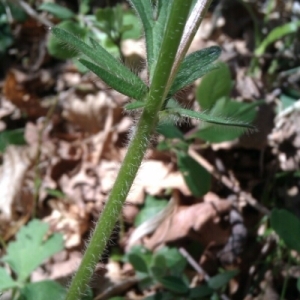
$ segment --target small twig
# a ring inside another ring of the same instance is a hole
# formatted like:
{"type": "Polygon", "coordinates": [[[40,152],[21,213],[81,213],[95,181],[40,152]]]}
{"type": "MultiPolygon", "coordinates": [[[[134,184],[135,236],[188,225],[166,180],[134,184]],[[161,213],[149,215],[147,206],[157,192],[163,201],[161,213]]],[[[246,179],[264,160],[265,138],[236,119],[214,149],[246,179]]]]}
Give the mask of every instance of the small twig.
{"type": "Polygon", "coordinates": [[[211,278],[210,277],[205,271],[194,259],[186,250],[185,248],[181,247],[180,246],[179,251],[185,258],[186,258],[188,262],[195,270],[198,273],[204,277],[205,281],[207,281],[211,278]]]}
{"type": "Polygon", "coordinates": [[[56,98],[56,99],[51,106],[48,111],[41,129],[39,130],[38,135],[38,143],[37,148],[38,146],[36,157],[35,155],[34,178],[34,183],[35,187],[34,194],[34,208],[33,206],[32,216],[35,217],[36,215],[37,203],[38,205],[39,191],[41,186],[40,179],[41,176],[39,168],[39,163],[41,158],[42,150],[43,135],[45,130],[49,124],[52,116],[55,110],[56,106],[58,102],[58,98],[56,98]]]}
{"type": "Polygon", "coordinates": [[[95,298],[93,299],[96,300],[105,300],[110,298],[115,295],[119,295],[121,294],[139,282],[139,279],[138,279],[134,277],[132,278],[130,278],[121,282],[109,287],[95,298]]]}
{"type": "Polygon", "coordinates": [[[260,212],[267,215],[270,215],[270,211],[266,207],[261,204],[254,198],[248,193],[242,190],[239,186],[235,184],[226,176],[219,173],[214,166],[209,163],[209,162],[193,149],[193,145],[189,149],[189,155],[193,158],[200,164],[213,176],[218,180],[220,181],[227,187],[237,194],[238,194],[245,199],[247,203],[255,208],[260,212]]]}
{"type": "MultiPolygon", "coordinates": [[[[179,251],[185,258],[186,258],[188,262],[195,270],[197,272],[202,275],[203,275],[205,281],[208,282],[210,279],[210,277],[205,271],[194,259],[186,250],[185,248],[181,247],[180,246],[179,251]]],[[[224,300],[229,300],[229,299],[225,294],[221,294],[221,299],[224,300]]]]}
{"type": "Polygon", "coordinates": [[[47,19],[42,17],[28,4],[22,0],[13,0],[13,2],[17,3],[27,14],[38,21],[44,25],[48,27],[51,27],[55,25],[50,21],[47,19]]]}

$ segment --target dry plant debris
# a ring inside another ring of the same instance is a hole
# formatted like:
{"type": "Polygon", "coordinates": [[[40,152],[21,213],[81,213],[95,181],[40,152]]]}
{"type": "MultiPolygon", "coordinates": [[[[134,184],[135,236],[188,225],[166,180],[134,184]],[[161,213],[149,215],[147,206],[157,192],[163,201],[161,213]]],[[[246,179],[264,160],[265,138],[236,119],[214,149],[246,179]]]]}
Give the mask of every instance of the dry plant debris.
{"type": "MultiPolygon", "coordinates": [[[[8,243],[22,226],[32,217],[37,217],[50,224],[51,231],[63,233],[65,250],[32,274],[33,281],[46,278],[64,280],[70,276],[80,261],[85,242],[93,226],[93,222],[101,212],[123,160],[135,117],[124,114],[121,105],[128,103],[129,99],[110,89],[90,74],[82,74],[69,62],[57,62],[47,54],[45,46],[47,35],[45,28],[34,18],[15,26],[17,44],[13,47],[17,53],[6,66],[5,76],[1,77],[0,94],[0,131],[23,127],[26,144],[22,146],[9,145],[1,155],[0,180],[0,234],[3,241],[8,243]]],[[[205,249],[196,261],[210,272],[216,271],[218,266],[230,269],[239,266],[244,274],[256,260],[255,256],[264,255],[259,244],[255,242],[253,254],[250,258],[244,256],[243,249],[256,233],[252,231],[261,215],[270,213],[262,203],[262,187],[266,187],[265,178],[269,178],[277,171],[300,171],[300,111],[299,100],[283,110],[274,119],[274,108],[280,99],[274,92],[275,87],[267,87],[267,70],[271,63],[267,54],[260,58],[262,65],[259,76],[249,76],[249,66],[253,58],[254,45],[253,36],[254,26],[250,16],[233,1],[219,1],[224,13],[218,16],[219,11],[215,9],[204,20],[190,50],[221,44],[223,51],[221,59],[229,64],[234,81],[233,96],[241,102],[271,99],[262,110],[257,121],[258,133],[232,142],[213,145],[207,149],[201,141],[195,141],[193,149],[207,159],[207,167],[214,178],[211,189],[204,197],[193,197],[176,165],[176,159],[172,153],[159,151],[155,148],[161,137],[155,138],[128,197],[118,229],[120,238],[112,238],[122,253],[128,250],[128,241],[135,228],[134,221],[148,195],[173,201],[171,213],[151,232],[138,241],[150,249],[156,249],[166,244],[174,244],[180,247],[194,240],[205,249]],[[232,6],[230,14],[227,5],[232,6]]],[[[140,299],[135,289],[136,280],[133,276],[133,269],[128,264],[104,260],[101,273],[95,284],[99,296],[95,299],[108,299],[111,295],[126,294],[128,299],[140,299]],[[105,280],[106,284],[100,289],[99,280],[105,280]]],[[[122,43],[123,58],[138,71],[143,66],[145,57],[142,40],[130,41],[122,43]]],[[[266,290],[265,295],[258,293],[258,298],[248,297],[243,299],[278,299],[278,292],[274,286],[275,279],[268,271],[261,283],[261,290],[266,290]]],[[[300,184],[299,179],[290,189],[287,202],[293,199],[299,206],[300,184]]],[[[242,299],[243,289],[237,282],[231,293],[233,299],[242,299]]],[[[195,98],[193,86],[185,95],[191,106],[195,98]]],[[[299,89],[299,77],[289,78],[293,86],[299,89]]],[[[183,124],[182,128],[186,133],[193,130],[193,124],[183,124]]],[[[251,8],[262,9],[262,0],[251,8]]],[[[272,20],[278,23],[279,17],[272,20]]]]}

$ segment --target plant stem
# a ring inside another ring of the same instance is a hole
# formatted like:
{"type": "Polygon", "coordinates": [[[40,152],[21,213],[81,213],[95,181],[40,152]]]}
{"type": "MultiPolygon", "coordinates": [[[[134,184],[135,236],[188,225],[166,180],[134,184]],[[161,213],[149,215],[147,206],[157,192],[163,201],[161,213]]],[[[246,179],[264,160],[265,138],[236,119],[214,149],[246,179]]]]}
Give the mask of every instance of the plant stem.
{"type": "Polygon", "coordinates": [[[65,300],[79,300],[84,293],[100,256],[102,255],[119,216],[124,202],[125,201],[147,149],[150,137],[157,123],[157,116],[168,92],[167,85],[182,35],[192,2],[192,0],[174,0],[172,5],[171,10],[159,55],[152,82],[145,107],[138,123],[133,137],[108,200],[98,221],[93,235],[87,248],[78,271],[74,277],[65,300]]]}
{"type": "Polygon", "coordinates": [[[288,260],[286,270],[287,268],[287,273],[284,279],[283,287],[281,292],[280,299],[280,300],[284,300],[285,298],[285,296],[287,288],[288,281],[290,276],[289,271],[291,263],[291,253],[288,253],[288,260]]]}

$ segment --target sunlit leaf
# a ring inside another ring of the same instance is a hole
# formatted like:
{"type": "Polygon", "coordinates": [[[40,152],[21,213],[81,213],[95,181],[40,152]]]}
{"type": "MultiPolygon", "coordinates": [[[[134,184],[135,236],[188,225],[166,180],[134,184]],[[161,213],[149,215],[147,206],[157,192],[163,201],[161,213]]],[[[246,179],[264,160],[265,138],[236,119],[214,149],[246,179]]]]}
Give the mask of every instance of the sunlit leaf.
{"type": "Polygon", "coordinates": [[[125,80],[124,78],[116,76],[114,73],[110,73],[105,69],[84,59],[79,59],[80,63],[81,63],[87,68],[93,72],[107,84],[111,87],[123,94],[133,98],[136,99],[143,99],[145,96],[147,92],[147,87],[143,84],[139,86],[135,86],[130,82],[125,80]]]}
{"type": "Polygon", "coordinates": [[[1,260],[5,262],[14,270],[18,277],[18,281],[25,281],[31,273],[49,257],[63,249],[63,239],[61,234],[54,234],[45,240],[45,236],[48,230],[49,225],[36,219],[31,221],[28,225],[21,228],[16,237],[16,241],[10,242],[7,248],[7,254],[1,260]]]}
{"type": "Polygon", "coordinates": [[[216,66],[211,64],[220,56],[221,51],[220,47],[215,46],[207,48],[197,51],[191,54],[186,57],[181,65],[174,81],[171,87],[169,94],[172,95],[186,86],[192,83],[197,79],[201,77],[212,70],[216,69],[216,66]]]}

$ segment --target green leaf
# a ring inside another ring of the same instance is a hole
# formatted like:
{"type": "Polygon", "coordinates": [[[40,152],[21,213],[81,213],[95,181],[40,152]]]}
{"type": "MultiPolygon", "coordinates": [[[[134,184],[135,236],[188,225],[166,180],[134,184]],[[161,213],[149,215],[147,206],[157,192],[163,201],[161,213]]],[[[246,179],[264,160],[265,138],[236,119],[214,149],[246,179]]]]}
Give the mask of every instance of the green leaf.
{"type": "Polygon", "coordinates": [[[280,97],[280,101],[282,105],[281,104],[280,110],[283,110],[295,104],[295,103],[298,99],[285,94],[281,94],[280,97]]]}
{"type": "Polygon", "coordinates": [[[47,295],[46,298],[50,300],[58,299],[62,299],[64,298],[66,294],[66,290],[58,283],[54,281],[48,280],[44,280],[46,281],[42,281],[26,284],[21,290],[21,299],[28,300],[34,299],[35,300],[45,300],[45,295],[47,295]]]}
{"type": "Polygon", "coordinates": [[[18,22],[24,22],[28,19],[28,15],[27,14],[24,10],[17,2],[15,3],[12,1],[4,1],[5,5],[8,5],[8,8],[14,20],[18,22]]]}
{"type": "Polygon", "coordinates": [[[142,23],[145,35],[146,47],[148,65],[151,66],[154,60],[153,53],[154,38],[152,29],[154,25],[153,14],[153,10],[152,6],[151,1],[129,0],[129,1],[135,10],[142,23]]]}
{"type": "Polygon", "coordinates": [[[90,8],[90,4],[91,0],[81,0],[79,3],[79,13],[83,15],[85,15],[89,12],[90,8]]]}
{"type": "Polygon", "coordinates": [[[156,129],[157,132],[167,138],[171,139],[175,139],[175,138],[183,140],[184,139],[184,135],[183,134],[175,125],[167,123],[159,123],[156,129]]]}
{"type": "Polygon", "coordinates": [[[296,216],[288,211],[283,209],[273,209],[271,213],[270,222],[271,222],[271,226],[288,247],[297,251],[300,253],[300,241],[299,237],[300,229],[300,219],[296,216]]]}
{"type": "Polygon", "coordinates": [[[7,146],[12,145],[25,145],[26,143],[24,136],[24,129],[15,129],[13,130],[7,130],[0,133],[0,152],[4,152],[7,146]]]}
{"type": "Polygon", "coordinates": [[[82,41],[70,33],[57,27],[54,27],[51,32],[59,39],[68,44],[79,52],[87,57],[90,61],[83,59],[79,60],[83,65],[92,71],[110,86],[118,91],[138,100],[144,99],[143,98],[149,89],[142,80],[118,61],[100,45],[93,39],[90,38],[93,48],[82,41]]]}
{"type": "Polygon", "coordinates": [[[99,8],[96,12],[97,26],[104,32],[115,42],[119,41],[122,33],[123,21],[123,10],[121,5],[117,5],[113,7],[111,7],[99,8]]]}
{"type": "Polygon", "coordinates": [[[130,11],[123,13],[123,28],[126,28],[127,29],[122,31],[122,38],[123,40],[128,39],[139,39],[141,36],[142,30],[142,26],[141,28],[140,23],[138,17],[130,11]]]}
{"type": "Polygon", "coordinates": [[[12,34],[10,27],[7,23],[1,24],[1,28],[0,43],[0,56],[5,53],[6,50],[12,45],[14,40],[12,34]]]}
{"type": "MultiPolygon", "coordinates": [[[[154,19],[155,21],[153,25],[152,31],[152,35],[154,38],[148,42],[152,42],[152,46],[147,47],[148,51],[148,47],[152,52],[147,51],[147,58],[150,74],[150,83],[152,80],[152,76],[155,68],[162,42],[162,37],[163,37],[169,14],[172,3],[172,1],[158,0],[157,3],[154,15],[154,19]]],[[[147,39],[145,43],[148,43],[147,39]]]]}
{"type": "Polygon", "coordinates": [[[43,3],[38,7],[38,11],[39,10],[45,11],[50,13],[59,19],[63,19],[62,20],[66,19],[70,19],[74,17],[75,17],[75,15],[71,10],[66,7],[56,4],[57,3],[45,2],[47,3],[43,3]]]}
{"type": "Polygon", "coordinates": [[[224,286],[226,286],[230,280],[236,276],[239,272],[238,270],[230,270],[232,271],[227,271],[210,278],[208,282],[209,287],[215,290],[217,290],[224,286]]]}
{"type": "Polygon", "coordinates": [[[167,200],[163,200],[157,199],[155,197],[148,195],[145,200],[145,203],[143,207],[138,214],[135,219],[135,226],[138,226],[156,215],[161,211],[167,206],[168,202],[167,200]]]}
{"type": "Polygon", "coordinates": [[[188,292],[189,291],[189,287],[186,284],[182,279],[175,276],[164,276],[164,277],[157,279],[163,286],[173,292],[180,294],[184,294],[188,292]]]}
{"type": "MultiPolygon", "coordinates": [[[[73,44],[68,43],[68,40],[59,38],[61,36],[54,34],[50,34],[47,44],[48,52],[53,56],[60,59],[69,59],[78,56],[78,48],[74,47],[73,44]]],[[[75,22],[68,20],[59,23],[56,27],[52,28],[52,33],[60,32],[68,32],[69,36],[73,37],[80,41],[81,43],[85,45],[80,39],[84,39],[87,33],[86,29],[81,27],[75,22]]]]}
{"type": "Polygon", "coordinates": [[[255,51],[255,55],[259,56],[264,54],[266,50],[267,47],[274,42],[278,40],[283,38],[285,36],[292,33],[296,33],[300,25],[300,21],[292,21],[294,22],[287,23],[283,25],[277,27],[272,30],[271,31],[266,37],[255,51]]]}
{"type": "Polygon", "coordinates": [[[143,273],[148,273],[148,268],[146,263],[142,255],[135,253],[129,253],[128,258],[130,263],[132,264],[136,271],[143,273]]]}
{"type": "Polygon", "coordinates": [[[160,249],[154,254],[154,257],[159,256],[165,256],[166,266],[170,271],[171,275],[181,275],[185,269],[187,264],[186,260],[181,254],[178,250],[179,249],[175,248],[164,247],[160,249]]]}
{"type": "Polygon", "coordinates": [[[210,286],[204,285],[202,286],[198,286],[194,288],[191,288],[189,292],[189,299],[201,299],[201,298],[210,296],[215,291],[209,287],[210,286]]]}
{"type": "Polygon", "coordinates": [[[7,249],[7,253],[2,259],[5,263],[6,261],[18,276],[18,282],[24,282],[35,269],[54,254],[62,250],[64,246],[63,243],[63,239],[61,234],[54,234],[45,240],[45,236],[48,230],[49,226],[45,223],[35,219],[22,228],[16,235],[16,241],[9,243],[7,249]]]}
{"type": "Polygon", "coordinates": [[[132,83],[121,77],[117,77],[115,74],[111,73],[105,69],[84,59],[79,59],[79,62],[98,76],[108,85],[117,91],[132,98],[137,99],[143,99],[145,96],[147,92],[147,87],[143,84],[144,85],[134,86],[132,83]]]}
{"type": "Polygon", "coordinates": [[[19,283],[13,280],[11,277],[4,268],[0,268],[0,292],[5,291],[5,290],[19,287],[19,283]]]}
{"type": "Polygon", "coordinates": [[[201,77],[212,70],[216,69],[216,65],[212,65],[212,61],[213,62],[220,56],[221,52],[220,47],[215,46],[207,48],[202,50],[192,53],[186,57],[180,67],[169,93],[171,95],[175,94],[178,91],[194,82],[197,79],[201,77]]]}
{"type": "Polygon", "coordinates": [[[211,109],[221,97],[228,97],[230,93],[232,85],[231,82],[231,78],[230,71],[227,65],[223,63],[219,63],[218,68],[205,75],[201,81],[201,82],[197,89],[196,93],[196,97],[202,110],[211,109]]]}
{"type": "Polygon", "coordinates": [[[53,197],[58,198],[62,198],[60,199],[66,198],[66,195],[61,191],[57,189],[46,188],[46,190],[47,194],[53,197]]]}
{"type": "Polygon", "coordinates": [[[233,140],[237,138],[247,131],[247,128],[251,130],[256,127],[249,125],[255,119],[256,115],[256,108],[262,101],[258,101],[253,103],[242,103],[234,101],[224,97],[225,98],[221,98],[209,112],[209,116],[212,118],[218,118],[221,116],[223,120],[227,120],[227,122],[231,123],[231,128],[223,125],[221,126],[214,126],[218,123],[212,124],[207,123],[200,124],[200,129],[188,138],[200,138],[208,142],[212,143],[216,143],[233,140]],[[242,124],[247,126],[239,126],[242,124]],[[234,126],[235,123],[238,126],[234,126]]]}
{"type": "Polygon", "coordinates": [[[181,151],[177,153],[177,161],[178,167],[182,174],[187,184],[193,195],[199,197],[205,194],[209,191],[211,182],[211,177],[209,173],[196,161],[186,153],[181,151]]]}
{"type": "Polygon", "coordinates": [[[164,255],[155,253],[153,256],[150,268],[150,270],[154,278],[160,278],[167,274],[167,270],[166,259],[164,255]]]}
{"type": "Polygon", "coordinates": [[[147,57],[147,61],[150,75],[150,82],[152,79],[153,72],[155,67],[162,41],[164,30],[167,20],[172,2],[173,1],[158,0],[155,7],[152,6],[152,1],[129,0],[136,11],[142,23],[144,29],[145,35],[147,57]]]}
{"type": "Polygon", "coordinates": [[[166,291],[162,291],[164,292],[158,292],[153,295],[147,297],[142,300],[174,300],[174,294],[166,291]]]}
{"type": "Polygon", "coordinates": [[[123,107],[128,111],[138,109],[140,109],[144,107],[145,106],[145,102],[139,101],[134,101],[132,102],[127,104],[123,107]]]}

